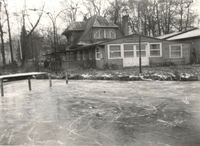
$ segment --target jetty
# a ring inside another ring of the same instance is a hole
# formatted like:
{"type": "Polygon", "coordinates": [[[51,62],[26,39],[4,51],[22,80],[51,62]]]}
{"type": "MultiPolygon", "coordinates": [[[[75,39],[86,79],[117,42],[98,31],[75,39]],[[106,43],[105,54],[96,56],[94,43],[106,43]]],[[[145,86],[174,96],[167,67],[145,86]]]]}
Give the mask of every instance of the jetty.
{"type": "Polygon", "coordinates": [[[9,81],[16,80],[24,79],[28,79],[28,87],[30,92],[31,90],[31,78],[41,75],[48,75],[49,79],[49,86],[52,87],[51,74],[46,72],[30,72],[26,73],[19,73],[15,74],[3,75],[0,76],[0,84],[1,92],[1,96],[4,96],[4,81],[9,80],[9,81]]]}

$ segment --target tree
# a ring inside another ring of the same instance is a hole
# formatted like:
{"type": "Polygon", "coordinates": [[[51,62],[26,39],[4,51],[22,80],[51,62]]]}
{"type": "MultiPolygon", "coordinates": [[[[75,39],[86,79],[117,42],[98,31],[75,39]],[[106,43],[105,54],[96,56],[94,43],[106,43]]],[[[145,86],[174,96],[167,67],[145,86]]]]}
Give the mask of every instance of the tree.
{"type": "Polygon", "coordinates": [[[32,27],[30,31],[28,32],[27,33],[26,26],[25,18],[26,14],[26,6],[24,9],[22,15],[23,25],[22,25],[20,38],[21,44],[22,54],[22,58],[23,64],[25,60],[28,59],[29,54],[30,55],[28,51],[28,49],[30,50],[28,42],[30,41],[28,41],[34,31],[38,25],[40,21],[43,14],[44,4],[42,8],[42,9],[39,14],[38,18],[34,25],[31,22],[31,27],[32,27]]]}
{"type": "Polygon", "coordinates": [[[8,33],[9,37],[9,43],[11,58],[11,63],[14,63],[13,50],[12,43],[11,30],[10,25],[10,21],[9,14],[7,8],[7,2],[6,4],[5,0],[3,0],[5,12],[7,20],[8,33]]]}
{"type": "Polygon", "coordinates": [[[5,54],[4,41],[3,23],[2,22],[2,12],[1,5],[2,7],[2,3],[0,0],[0,31],[1,45],[1,52],[3,65],[4,67],[6,63],[5,54]]]}
{"type": "Polygon", "coordinates": [[[63,2],[61,3],[64,9],[66,10],[64,14],[65,14],[63,18],[65,18],[63,19],[70,23],[76,21],[77,17],[77,15],[79,7],[79,2],[70,1],[68,0],[63,0],[65,1],[61,1],[63,2]]]}
{"type": "Polygon", "coordinates": [[[106,3],[104,3],[106,2],[102,3],[102,0],[85,0],[83,3],[83,5],[86,9],[87,13],[86,11],[85,17],[86,16],[90,17],[96,15],[101,16],[105,16],[106,11],[104,7],[106,6],[106,3]]]}

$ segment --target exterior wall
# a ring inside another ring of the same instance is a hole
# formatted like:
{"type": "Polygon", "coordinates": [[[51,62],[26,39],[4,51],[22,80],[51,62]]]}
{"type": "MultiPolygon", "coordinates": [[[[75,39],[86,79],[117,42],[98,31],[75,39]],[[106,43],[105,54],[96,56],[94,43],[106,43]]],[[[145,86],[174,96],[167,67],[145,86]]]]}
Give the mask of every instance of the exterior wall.
{"type": "Polygon", "coordinates": [[[172,42],[164,41],[162,44],[162,57],[150,57],[150,65],[163,64],[169,63],[178,64],[189,64],[190,62],[190,44],[183,43],[177,42],[172,42]],[[170,51],[169,46],[174,44],[182,44],[182,58],[170,58],[170,51]]]}
{"type": "Polygon", "coordinates": [[[189,43],[191,45],[190,48],[190,56],[191,54],[190,58],[191,56],[190,62],[193,63],[200,63],[200,39],[198,36],[197,38],[193,38],[181,40],[178,40],[178,42],[183,43],[189,43]]]}
{"type": "Polygon", "coordinates": [[[101,28],[97,27],[99,28],[93,28],[91,34],[91,41],[94,42],[102,41],[106,41],[118,38],[122,37],[122,33],[116,28],[101,28]],[[105,38],[104,34],[104,30],[105,30],[107,34],[108,31],[114,31],[116,34],[116,38],[105,38]],[[100,31],[100,38],[98,39],[94,38],[94,37],[95,32],[99,31],[100,31]]]}
{"type": "MultiPolygon", "coordinates": [[[[161,43],[162,45],[162,56],[160,57],[149,57],[149,64],[152,65],[162,65],[166,63],[181,64],[189,64],[190,62],[190,48],[191,48],[190,44],[186,43],[182,43],[182,57],[180,58],[170,58],[170,47],[168,46],[175,44],[180,44],[180,42],[169,41],[165,41],[148,37],[142,37],[141,39],[141,43],[161,43]]],[[[121,44],[119,45],[126,43],[138,43],[139,41],[139,40],[138,36],[134,37],[134,36],[132,37],[124,38],[105,43],[105,48],[103,54],[103,59],[101,63],[105,65],[104,66],[107,64],[111,66],[114,65],[119,66],[117,67],[122,68],[123,66],[123,56],[119,59],[108,59],[108,45],[111,44],[121,44]]],[[[149,54],[149,52],[146,53],[149,54]]],[[[103,66],[102,64],[101,66],[103,66]]]]}

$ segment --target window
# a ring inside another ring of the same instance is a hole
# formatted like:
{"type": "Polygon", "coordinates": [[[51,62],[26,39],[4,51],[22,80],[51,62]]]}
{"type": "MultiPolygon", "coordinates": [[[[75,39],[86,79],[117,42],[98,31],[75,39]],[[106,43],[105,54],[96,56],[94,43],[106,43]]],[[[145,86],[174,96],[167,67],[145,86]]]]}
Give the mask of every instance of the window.
{"type": "Polygon", "coordinates": [[[100,51],[100,48],[96,48],[96,60],[100,60],[102,57],[102,55],[100,51]]]}
{"type": "Polygon", "coordinates": [[[100,39],[101,38],[101,34],[100,30],[98,30],[94,32],[94,38],[96,39],[100,39]]]}
{"type": "Polygon", "coordinates": [[[170,45],[170,58],[181,58],[182,56],[182,45],[180,44],[176,44],[178,45],[170,45]]]}
{"type": "Polygon", "coordinates": [[[159,43],[155,43],[153,44],[154,43],[150,44],[150,56],[153,57],[161,57],[162,56],[161,53],[161,44],[159,43]]]}
{"type": "Polygon", "coordinates": [[[112,59],[117,58],[121,58],[121,49],[120,45],[112,45],[110,46],[109,47],[109,56],[110,54],[109,58],[114,58],[112,59]]]}
{"type": "Polygon", "coordinates": [[[114,31],[110,31],[110,38],[115,39],[116,37],[116,32],[114,31]]]}
{"type": "Polygon", "coordinates": [[[134,57],[134,46],[131,44],[124,44],[124,57],[127,58],[134,57]]]}
{"type": "Polygon", "coordinates": [[[116,32],[113,30],[103,30],[106,31],[106,38],[113,39],[117,38],[116,37],[116,32]]]}
{"type": "MultiPolygon", "coordinates": [[[[145,44],[141,44],[141,57],[146,57],[146,47],[147,45],[145,44]]],[[[136,54],[138,58],[139,56],[139,44],[137,44],[136,47],[136,54]]]]}

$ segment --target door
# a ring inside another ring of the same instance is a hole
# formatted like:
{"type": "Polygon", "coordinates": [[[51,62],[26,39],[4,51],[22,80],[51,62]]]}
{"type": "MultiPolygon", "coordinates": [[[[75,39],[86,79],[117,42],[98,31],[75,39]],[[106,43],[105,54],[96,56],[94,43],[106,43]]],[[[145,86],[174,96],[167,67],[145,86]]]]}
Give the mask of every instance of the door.
{"type": "MultiPolygon", "coordinates": [[[[123,50],[124,52],[123,65],[124,67],[139,66],[139,44],[124,44],[123,50]]],[[[149,65],[148,48],[148,46],[146,42],[145,44],[141,44],[141,55],[142,65],[145,66],[149,65]]]]}

